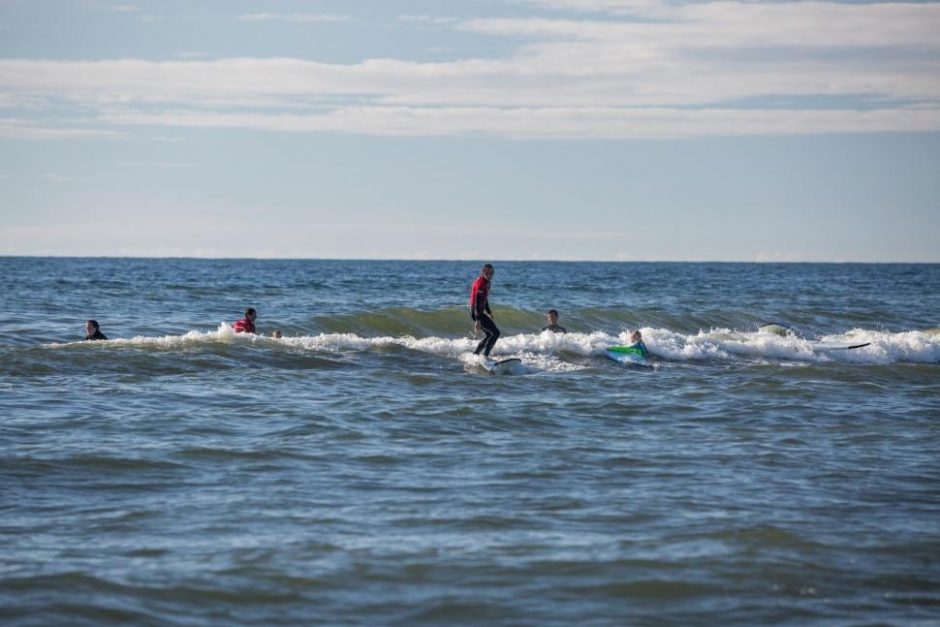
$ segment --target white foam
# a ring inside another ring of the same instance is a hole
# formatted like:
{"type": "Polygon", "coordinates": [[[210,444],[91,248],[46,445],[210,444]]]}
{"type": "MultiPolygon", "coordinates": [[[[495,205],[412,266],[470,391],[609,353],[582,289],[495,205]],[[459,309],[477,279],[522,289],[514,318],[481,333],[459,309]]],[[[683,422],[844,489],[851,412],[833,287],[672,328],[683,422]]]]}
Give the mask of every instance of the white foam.
{"type": "MultiPolygon", "coordinates": [[[[851,350],[831,351],[814,350],[814,341],[796,336],[756,332],[743,332],[722,328],[702,330],[694,334],[683,334],[666,329],[642,328],[644,340],[653,357],[667,361],[734,361],[742,358],[814,362],[836,361],[861,364],[917,363],[940,364],[940,330],[892,332],[857,329],[817,339],[826,342],[857,344],[869,342],[869,346],[851,350]]],[[[278,340],[264,336],[235,333],[230,325],[224,322],[214,331],[193,331],[176,336],[120,338],[96,343],[80,342],[46,345],[52,347],[92,345],[152,347],[167,350],[209,343],[250,343],[262,345],[284,345],[312,351],[336,352],[360,352],[398,347],[464,361],[479,341],[471,337],[457,338],[399,336],[364,337],[353,333],[328,333],[306,336],[284,337],[278,340]]],[[[501,336],[491,358],[519,357],[529,370],[554,372],[589,368],[590,358],[602,356],[607,346],[630,343],[630,333],[625,331],[615,335],[602,332],[557,334],[547,332],[501,336]]]]}
{"type": "Polygon", "coordinates": [[[84,346],[88,345],[118,347],[152,347],[170,349],[208,343],[219,342],[231,343],[238,342],[254,342],[277,341],[270,338],[248,333],[236,333],[228,323],[222,322],[216,331],[190,331],[182,335],[150,336],[136,336],[132,338],[112,338],[104,342],[87,342],[83,340],[74,342],[62,343],[55,343],[44,345],[52,348],[72,346],[84,346]]]}
{"type": "Polygon", "coordinates": [[[869,343],[871,345],[849,350],[827,351],[814,349],[815,341],[793,335],[780,335],[758,332],[738,332],[727,329],[714,329],[687,336],[663,330],[644,332],[646,343],[653,354],[670,359],[731,359],[743,357],[819,362],[835,361],[864,364],[921,363],[940,363],[940,335],[932,331],[913,331],[896,333],[857,329],[818,338],[819,341],[851,345],[869,343]]]}

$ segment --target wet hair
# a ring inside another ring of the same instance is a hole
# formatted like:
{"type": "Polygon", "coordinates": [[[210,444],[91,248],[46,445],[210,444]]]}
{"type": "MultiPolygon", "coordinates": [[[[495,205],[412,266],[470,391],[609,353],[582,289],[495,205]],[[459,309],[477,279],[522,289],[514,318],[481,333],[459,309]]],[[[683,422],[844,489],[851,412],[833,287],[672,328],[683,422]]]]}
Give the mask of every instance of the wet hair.
{"type": "Polygon", "coordinates": [[[554,309],[551,309],[547,311],[547,315],[553,315],[557,317],[559,316],[558,311],[554,309]]]}
{"type": "Polygon", "coordinates": [[[250,307],[245,310],[245,316],[256,315],[256,310],[250,307]]]}
{"type": "Polygon", "coordinates": [[[482,266],[481,270],[481,274],[485,272],[487,269],[492,270],[494,269],[493,265],[489,263],[487,263],[482,266]]]}
{"type": "Polygon", "coordinates": [[[95,329],[98,330],[99,328],[99,324],[96,320],[92,319],[88,319],[90,320],[87,320],[86,324],[92,324],[95,329]]]}

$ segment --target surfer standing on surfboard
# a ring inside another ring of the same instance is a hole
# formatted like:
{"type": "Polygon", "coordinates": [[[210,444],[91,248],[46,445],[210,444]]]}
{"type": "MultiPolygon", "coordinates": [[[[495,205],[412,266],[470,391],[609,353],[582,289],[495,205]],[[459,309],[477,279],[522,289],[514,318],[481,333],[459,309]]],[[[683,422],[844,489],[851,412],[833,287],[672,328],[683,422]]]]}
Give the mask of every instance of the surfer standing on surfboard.
{"type": "Polygon", "coordinates": [[[494,267],[488,263],[483,265],[479,276],[472,285],[469,302],[471,318],[475,321],[474,330],[478,335],[481,331],[485,334],[473,354],[478,355],[482,352],[485,358],[489,358],[490,352],[501,334],[493,319],[493,315],[488,302],[490,283],[494,273],[494,267]]]}

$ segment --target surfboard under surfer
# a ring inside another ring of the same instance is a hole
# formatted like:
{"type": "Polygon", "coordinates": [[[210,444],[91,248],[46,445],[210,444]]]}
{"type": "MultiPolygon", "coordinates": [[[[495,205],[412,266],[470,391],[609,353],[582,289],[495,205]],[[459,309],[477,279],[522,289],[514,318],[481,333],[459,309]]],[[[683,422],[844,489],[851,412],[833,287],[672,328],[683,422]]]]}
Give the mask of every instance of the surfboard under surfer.
{"type": "Polygon", "coordinates": [[[474,352],[475,356],[482,353],[485,358],[489,358],[490,353],[500,335],[500,331],[494,322],[493,315],[488,302],[488,297],[492,278],[494,274],[494,267],[488,263],[482,266],[480,274],[472,284],[469,303],[471,317],[474,322],[474,329],[477,334],[484,333],[484,337],[479,343],[474,352]]]}

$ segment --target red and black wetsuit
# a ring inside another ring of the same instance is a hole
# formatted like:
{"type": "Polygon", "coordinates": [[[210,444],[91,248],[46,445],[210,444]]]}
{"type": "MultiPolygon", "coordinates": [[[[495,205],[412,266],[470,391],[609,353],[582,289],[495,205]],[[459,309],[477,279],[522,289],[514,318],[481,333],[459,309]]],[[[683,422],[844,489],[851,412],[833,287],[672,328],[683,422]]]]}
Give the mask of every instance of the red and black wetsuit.
{"type": "Polygon", "coordinates": [[[482,274],[472,284],[469,306],[472,320],[480,322],[484,335],[473,354],[478,354],[482,351],[485,357],[488,357],[500,334],[491,316],[491,312],[488,302],[490,283],[482,274]]]}
{"type": "Polygon", "coordinates": [[[233,325],[233,329],[235,333],[250,333],[255,334],[256,330],[255,326],[251,320],[246,317],[242,319],[237,321],[233,325]]]}

